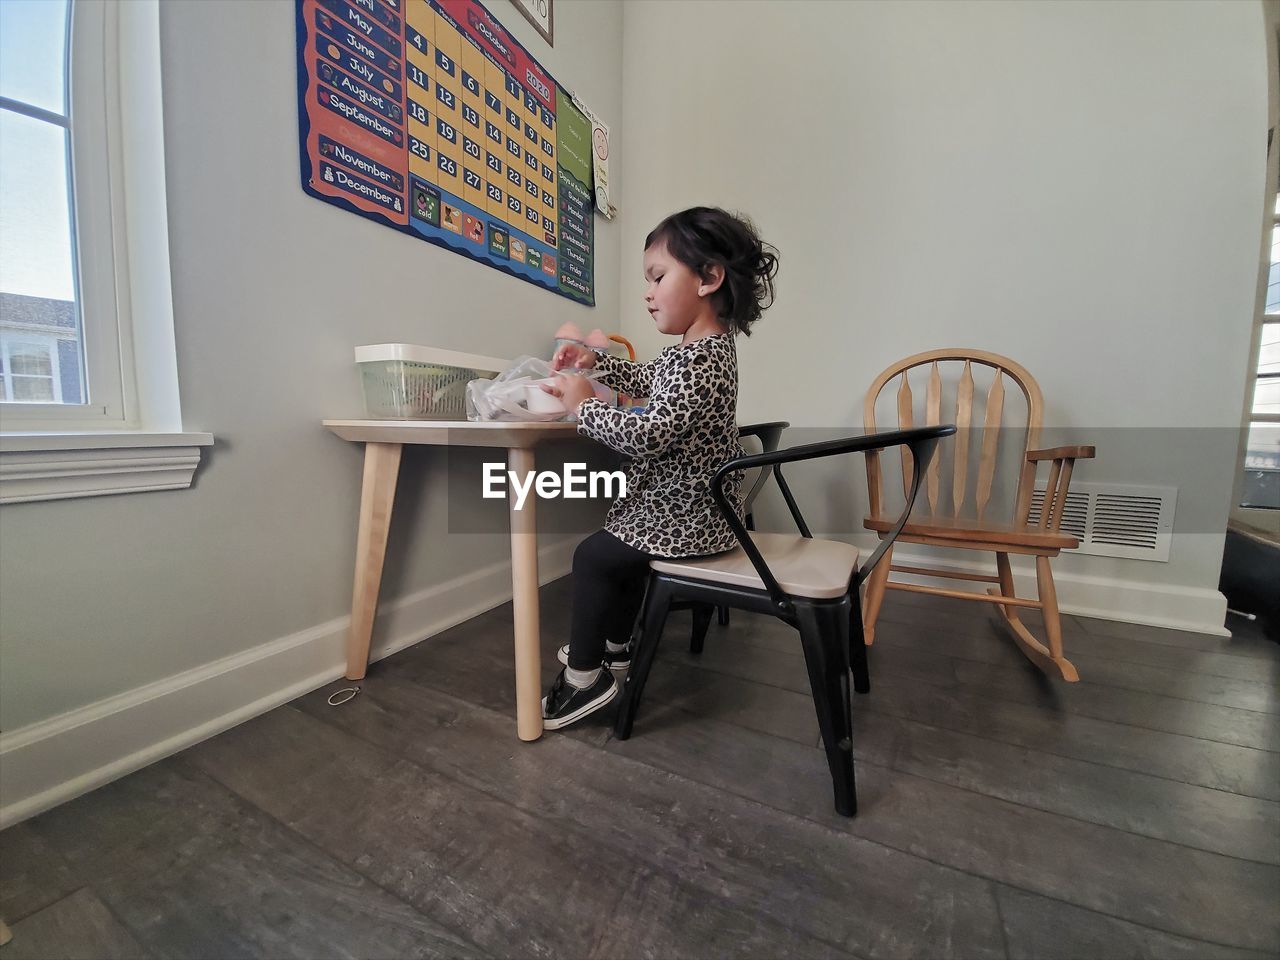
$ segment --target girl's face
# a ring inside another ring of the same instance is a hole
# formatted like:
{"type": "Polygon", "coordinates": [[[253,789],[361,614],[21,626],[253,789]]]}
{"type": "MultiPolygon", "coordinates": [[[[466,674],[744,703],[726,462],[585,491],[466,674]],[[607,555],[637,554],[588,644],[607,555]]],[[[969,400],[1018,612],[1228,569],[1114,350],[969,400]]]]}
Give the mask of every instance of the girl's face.
{"type": "Polygon", "coordinates": [[[646,306],[658,329],[663,334],[683,336],[695,322],[708,313],[714,318],[714,312],[703,281],[696,272],[669,254],[664,241],[647,248],[644,255],[644,275],[647,283],[645,295],[646,306]]]}

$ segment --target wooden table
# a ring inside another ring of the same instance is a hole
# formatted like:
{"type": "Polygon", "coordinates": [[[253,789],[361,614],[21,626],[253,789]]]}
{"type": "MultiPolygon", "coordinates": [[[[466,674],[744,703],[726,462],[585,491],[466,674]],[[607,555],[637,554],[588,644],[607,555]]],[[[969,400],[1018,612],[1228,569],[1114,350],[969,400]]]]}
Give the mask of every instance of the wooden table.
{"type": "MultiPolygon", "coordinates": [[[[347,652],[347,679],[358,680],[365,676],[403,444],[506,448],[507,468],[522,478],[535,469],[534,449],[539,443],[578,436],[576,423],[528,423],[440,421],[324,420],[322,424],[343,439],[366,444],[356,552],[352,609],[347,652]]],[[[517,718],[517,734],[522,741],[538,740],[543,730],[541,713],[538,557],[536,535],[536,495],[531,491],[518,511],[513,496],[508,496],[511,542],[517,718]]]]}

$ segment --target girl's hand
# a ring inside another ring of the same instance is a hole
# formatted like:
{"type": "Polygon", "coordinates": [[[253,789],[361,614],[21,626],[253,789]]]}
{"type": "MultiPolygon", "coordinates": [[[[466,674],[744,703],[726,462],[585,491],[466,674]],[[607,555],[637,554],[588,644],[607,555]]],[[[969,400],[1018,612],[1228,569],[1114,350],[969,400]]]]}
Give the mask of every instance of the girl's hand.
{"type": "Polygon", "coordinates": [[[594,389],[590,381],[585,377],[562,373],[557,375],[555,385],[543,385],[544,390],[560,398],[568,412],[576,413],[582,402],[594,396],[594,389]]]}
{"type": "Polygon", "coordinates": [[[565,343],[560,346],[555,353],[551,362],[552,371],[558,371],[566,367],[578,369],[589,369],[596,365],[597,355],[594,351],[577,344],[565,343]]]}

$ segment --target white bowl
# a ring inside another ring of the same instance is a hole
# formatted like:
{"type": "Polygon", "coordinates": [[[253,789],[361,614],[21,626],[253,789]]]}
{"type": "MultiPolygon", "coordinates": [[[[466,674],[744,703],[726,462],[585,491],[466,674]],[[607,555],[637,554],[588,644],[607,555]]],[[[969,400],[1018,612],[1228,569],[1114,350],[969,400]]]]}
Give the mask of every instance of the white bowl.
{"type": "Polygon", "coordinates": [[[525,405],[530,412],[539,413],[556,413],[563,414],[565,410],[564,404],[560,398],[543,390],[537,383],[525,386],[525,405]]]}

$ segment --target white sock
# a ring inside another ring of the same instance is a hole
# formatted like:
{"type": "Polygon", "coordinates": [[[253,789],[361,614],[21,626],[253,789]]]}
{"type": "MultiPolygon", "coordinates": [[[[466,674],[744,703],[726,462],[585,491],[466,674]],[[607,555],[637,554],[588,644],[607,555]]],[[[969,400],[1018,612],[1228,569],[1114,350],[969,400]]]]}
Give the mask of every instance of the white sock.
{"type": "Polygon", "coordinates": [[[591,670],[576,670],[570,667],[565,667],[565,677],[569,685],[577,689],[586,689],[593,685],[599,678],[603,669],[599,667],[591,670]]]}
{"type": "Polygon", "coordinates": [[[620,653],[625,651],[627,647],[627,643],[617,644],[611,641],[606,641],[606,651],[610,653],[620,653]]]}

